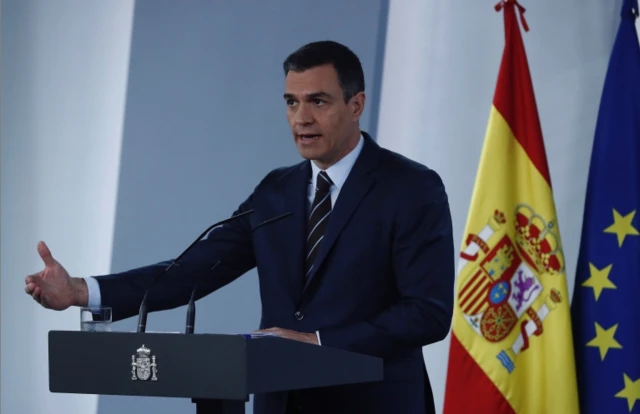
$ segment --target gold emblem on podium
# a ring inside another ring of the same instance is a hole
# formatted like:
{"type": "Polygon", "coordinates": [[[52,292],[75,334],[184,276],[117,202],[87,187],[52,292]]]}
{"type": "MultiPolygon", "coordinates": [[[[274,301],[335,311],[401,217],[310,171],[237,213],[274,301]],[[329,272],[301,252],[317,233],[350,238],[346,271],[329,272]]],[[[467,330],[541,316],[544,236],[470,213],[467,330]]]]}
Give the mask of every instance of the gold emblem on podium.
{"type": "Polygon", "coordinates": [[[131,356],[131,366],[132,380],[139,380],[146,381],[150,379],[152,381],[157,381],[157,369],[156,356],[151,354],[151,350],[143,345],[137,350],[137,354],[131,356]]]}

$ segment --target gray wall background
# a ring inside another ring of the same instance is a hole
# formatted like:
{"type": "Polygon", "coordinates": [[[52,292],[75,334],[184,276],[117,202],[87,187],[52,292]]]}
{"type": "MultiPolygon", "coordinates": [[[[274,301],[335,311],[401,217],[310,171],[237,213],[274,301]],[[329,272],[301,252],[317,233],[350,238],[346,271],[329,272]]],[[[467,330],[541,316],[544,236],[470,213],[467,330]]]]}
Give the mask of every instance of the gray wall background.
{"type": "MultiPolygon", "coordinates": [[[[313,1],[273,0],[266,2],[247,0],[229,2],[195,1],[186,3],[166,0],[138,0],[135,5],[112,262],[113,272],[175,257],[212,223],[230,215],[264,175],[273,168],[301,161],[288,128],[282,96],[284,81],[281,65],[287,54],[309,41],[330,39],[345,43],[360,57],[365,70],[368,100],[361,124],[363,129],[375,133],[381,65],[388,5],[388,0],[313,1]]],[[[259,324],[260,308],[256,271],[251,271],[232,284],[198,302],[196,332],[244,332],[254,330],[259,324]]],[[[177,399],[100,396],[98,412],[103,414],[148,412],[161,413],[195,412],[190,400],[177,399]]],[[[184,308],[148,315],[148,331],[183,331],[186,313],[184,308]]],[[[115,330],[135,329],[134,318],[117,323],[115,330]]]]}

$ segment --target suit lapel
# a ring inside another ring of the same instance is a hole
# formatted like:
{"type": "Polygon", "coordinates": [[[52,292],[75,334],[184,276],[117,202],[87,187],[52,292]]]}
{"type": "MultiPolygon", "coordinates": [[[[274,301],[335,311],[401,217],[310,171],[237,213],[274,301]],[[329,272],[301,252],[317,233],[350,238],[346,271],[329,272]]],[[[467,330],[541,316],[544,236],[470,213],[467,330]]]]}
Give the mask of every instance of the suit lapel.
{"type": "Polygon", "coordinates": [[[303,287],[304,264],[305,250],[308,200],[307,195],[309,181],[311,172],[311,168],[308,161],[303,163],[293,171],[290,177],[291,182],[287,184],[285,193],[286,211],[291,211],[293,214],[290,218],[292,222],[290,226],[287,226],[289,234],[285,238],[287,246],[287,253],[289,262],[291,283],[294,289],[294,296],[298,296],[303,287]]]}
{"type": "Polygon", "coordinates": [[[331,249],[342,231],[360,204],[375,182],[374,178],[367,173],[377,166],[378,160],[378,153],[379,147],[366,133],[362,133],[365,137],[365,143],[362,150],[340,192],[335,205],[332,210],[322,243],[312,270],[306,279],[306,283],[303,289],[303,295],[307,293],[312,282],[317,279],[317,272],[321,267],[331,249]]]}

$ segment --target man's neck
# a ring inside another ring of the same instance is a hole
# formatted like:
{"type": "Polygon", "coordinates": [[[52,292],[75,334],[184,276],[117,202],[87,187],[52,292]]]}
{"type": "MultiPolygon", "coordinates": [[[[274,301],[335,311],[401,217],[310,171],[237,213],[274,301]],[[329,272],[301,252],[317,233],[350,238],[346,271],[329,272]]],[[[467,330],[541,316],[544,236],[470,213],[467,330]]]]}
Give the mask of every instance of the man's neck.
{"type": "Polygon", "coordinates": [[[322,170],[326,170],[337,163],[353,151],[357,146],[359,142],[362,135],[361,130],[357,129],[355,137],[351,137],[344,150],[342,150],[339,156],[335,159],[330,162],[324,162],[320,160],[312,160],[316,166],[322,170]]]}

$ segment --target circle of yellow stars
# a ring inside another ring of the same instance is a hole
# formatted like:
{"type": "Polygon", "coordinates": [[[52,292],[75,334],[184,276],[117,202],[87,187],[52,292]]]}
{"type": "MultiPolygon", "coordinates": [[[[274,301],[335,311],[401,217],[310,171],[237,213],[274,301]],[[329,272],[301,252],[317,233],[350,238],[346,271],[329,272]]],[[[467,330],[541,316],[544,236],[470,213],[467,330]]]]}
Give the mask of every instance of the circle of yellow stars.
{"type": "MultiPolygon", "coordinates": [[[[618,327],[618,323],[606,329],[596,322],[595,327],[596,336],[585,345],[599,349],[601,360],[603,362],[610,349],[622,349],[623,347],[615,338],[615,334],[618,327]]],[[[623,216],[615,209],[613,209],[613,218],[614,222],[603,231],[606,233],[617,235],[618,246],[621,248],[627,236],[638,236],[640,233],[632,224],[636,211],[634,210],[623,216]]],[[[594,293],[595,299],[597,301],[605,289],[617,289],[616,285],[609,279],[613,264],[600,268],[596,267],[593,263],[589,263],[590,277],[581,285],[584,287],[592,288],[594,293]]],[[[640,398],[640,378],[633,380],[625,373],[623,373],[624,388],[614,395],[618,398],[623,398],[627,400],[629,412],[631,412],[635,404],[640,398]]]]}

